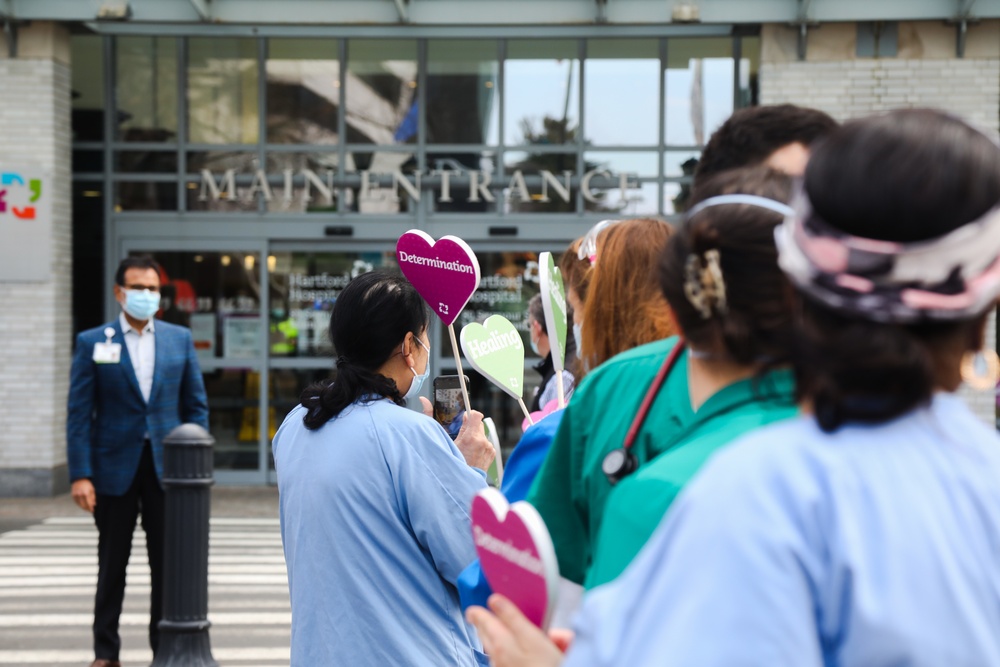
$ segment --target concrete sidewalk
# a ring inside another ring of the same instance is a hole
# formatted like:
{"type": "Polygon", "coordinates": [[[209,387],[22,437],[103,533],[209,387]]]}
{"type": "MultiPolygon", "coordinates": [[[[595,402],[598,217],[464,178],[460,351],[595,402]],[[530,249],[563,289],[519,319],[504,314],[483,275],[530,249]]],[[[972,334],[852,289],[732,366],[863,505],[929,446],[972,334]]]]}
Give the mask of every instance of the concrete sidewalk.
{"type": "MultiPolygon", "coordinates": [[[[278,518],[278,496],[277,487],[246,487],[214,486],[212,490],[212,499],[211,516],[221,518],[278,518]]],[[[49,498],[0,498],[0,533],[25,527],[52,517],[83,516],[84,512],[75,505],[69,493],[49,498]]]]}

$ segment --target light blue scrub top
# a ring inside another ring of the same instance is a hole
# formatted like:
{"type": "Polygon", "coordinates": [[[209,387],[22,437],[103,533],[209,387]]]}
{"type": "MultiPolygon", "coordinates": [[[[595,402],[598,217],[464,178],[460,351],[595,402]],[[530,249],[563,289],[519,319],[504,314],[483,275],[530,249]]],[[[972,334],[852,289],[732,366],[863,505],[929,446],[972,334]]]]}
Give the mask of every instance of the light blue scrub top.
{"type": "Polygon", "coordinates": [[[1000,438],[953,395],[939,394],[931,405],[880,426],[850,426],[826,435],[806,416],[755,431],[717,454],[684,491],[641,554],[619,579],[588,594],[576,623],[578,634],[563,667],[604,665],[730,667],[753,666],[978,667],[1000,665],[1000,438]]]}
{"type": "Polygon", "coordinates": [[[432,419],[383,399],[366,404],[358,402],[316,431],[307,430],[302,421],[305,411],[300,405],[287,416],[272,442],[280,496],[280,520],[292,607],[291,666],[298,667],[341,665],[352,667],[399,665],[437,667],[444,665],[474,666],[487,663],[475,631],[464,622],[455,585],[459,573],[476,558],[470,530],[469,510],[474,493],[487,486],[485,474],[470,468],[443,429],[432,419]]]}

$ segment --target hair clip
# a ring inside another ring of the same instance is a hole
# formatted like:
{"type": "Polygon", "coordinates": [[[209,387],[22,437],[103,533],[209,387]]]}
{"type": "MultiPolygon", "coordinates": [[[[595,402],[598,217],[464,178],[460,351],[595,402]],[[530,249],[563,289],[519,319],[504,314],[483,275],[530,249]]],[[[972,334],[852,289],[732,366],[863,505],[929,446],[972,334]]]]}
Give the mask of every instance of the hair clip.
{"type": "Polygon", "coordinates": [[[687,258],[685,268],[685,282],[684,289],[685,295],[689,301],[700,314],[703,319],[709,319],[713,313],[724,314],[728,309],[725,283],[720,263],[720,254],[717,248],[704,252],[704,258],[692,253],[687,258]]]}

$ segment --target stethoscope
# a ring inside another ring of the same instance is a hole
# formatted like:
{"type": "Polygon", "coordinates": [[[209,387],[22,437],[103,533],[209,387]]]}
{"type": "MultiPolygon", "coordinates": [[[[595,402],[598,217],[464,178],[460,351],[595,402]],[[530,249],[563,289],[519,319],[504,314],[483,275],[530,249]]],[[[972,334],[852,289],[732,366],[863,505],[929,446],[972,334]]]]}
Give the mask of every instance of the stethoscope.
{"type": "Polygon", "coordinates": [[[679,357],[685,346],[684,339],[679,339],[677,343],[669,353],[650,386],[628,431],[622,446],[607,453],[603,459],[601,467],[603,472],[612,486],[636,470],[639,465],[638,460],[632,449],[635,440],[659,391],[679,357]]]}

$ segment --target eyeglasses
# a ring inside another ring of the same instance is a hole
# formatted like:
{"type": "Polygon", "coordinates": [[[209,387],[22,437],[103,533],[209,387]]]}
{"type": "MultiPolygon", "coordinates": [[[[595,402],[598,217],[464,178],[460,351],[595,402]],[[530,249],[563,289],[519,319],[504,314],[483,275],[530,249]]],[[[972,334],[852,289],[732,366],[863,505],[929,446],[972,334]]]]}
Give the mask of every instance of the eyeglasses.
{"type": "Polygon", "coordinates": [[[585,234],[577,252],[577,256],[579,260],[587,259],[592,266],[596,264],[597,256],[597,241],[599,234],[609,226],[620,221],[615,219],[607,219],[601,221],[596,224],[585,234]]]}

